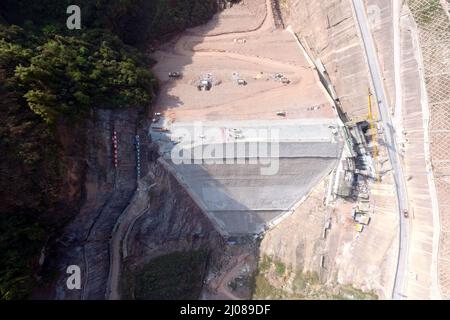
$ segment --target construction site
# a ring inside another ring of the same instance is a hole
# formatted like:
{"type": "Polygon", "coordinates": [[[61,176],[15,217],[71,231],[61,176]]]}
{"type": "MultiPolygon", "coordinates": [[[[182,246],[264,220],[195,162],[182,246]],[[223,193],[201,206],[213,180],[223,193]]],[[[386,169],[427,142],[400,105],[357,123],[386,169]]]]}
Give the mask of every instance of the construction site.
{"type": "MultiPolygon", "coordinates": [[[[158,145],[160,156],[159,161],[173,174],[232,247],[247,237],[256,241],[263,239],[261,250],[268,241],[278,246],[276,255],[288,249],[291,245],[272,239],[287,221],[308,208],[307,199],[314,193],[322,193],[323,212],[316,212],[321,222],[319,240],[327,244],[335,229],[339,235],[354,238],[360,235],[376,236],[376,219],[382,224],[382,218],[377,217],[378,203],[371,190],[379,187],[379,183],[392,183],[385,165],[388,160],[383,145],[377,146],[383,135],[383,125],[378,121],[376,107],[368,84],[361,94],[367,99],[362,110],[357,116],[351,117],[339,99],[326,68],[319,58],[313,56],[291,27],[284,28],[280,10],[270,1],[243,1],[220,14],[207,25],[189,30],[185,34],[160,48],[155,54],[157,62],[155,70],[160,79],[164,79],[162,92],[156,104],[149,132],[152,141],[158,145]],[[264,175],[263,171],[274,161],[278,162],[272,174],[264,175]],[[261,155],[261,145],[270,150],[261,155]],[[344,223],[342,227],[335,221],[336,217],[344,223]]],[[[314,253],[315,257],[301,257],[317,262],[304,266],[305,271],[314,270],[319,272],[324,283],[333,277],[332,258],[343,248],[335,247],[333,252],[314,253]]],[[[379,266],[378,277],[384,272],[388,273],[394,258],[395,210],[384,220],[391,224],[392,234],[385,236],[383,256],[391,250],[391,265],[379,266]]],[[[298,226],[298,233],[310,234],[316,226],[305,227],[303,220],[298,226]]],[[[219,271],[210,276],[210,283],[217,283],[224,273],[219,271]]],[[[254,272],[256,260],[252,266],[241,267],[249,273],[254,272]]],[[[213,298],[214,294],[206,289],[205,297],[213,298]]],[[[383,248],[382,238],[376,246],[383,248]]],[[[371,286],[365,290],[381,290],[371,286]]],[[[352,278],[343,282],[356,283],[352,278]]],[[[372,262],[378,258],[372,254],[372,262]]],[[[389,285],[390,278],[382,286],[389,285]]],[[[301,269],[293,263],[292,268],[301,269]]]]}
{"type": "Polygon", "coordinates": [[[331,291],[337,296],[345,296],[351,288],[362,297],[395,298],[436,297],[437,286],[429,293],[414,291],[421,281],[433,281],[433,270],[419,276],[410,265],[417,246],[411,242],[411,221],[417,217],[409,185],[413,180],[408,174],[406,142],[391,124],[391,116],[398,127],[402,121],[401,95],[395,92],[395,72],[388,73],[387,63],[396,59],[396,51],[390,56],[379,48],[387,41],[378,36],[384,28],[400,28],[394,20],[407,8],[406,3],[387,7],[387,1],[333,1],[326,5],[301,1],[255,1],[237,3],[204,26],[192,29],[156,51],[156,73],[164,81],[162,93],[158,100],[149,134],[160,150],[160,162],[173,174],[232,247],[249,234],[257,242],[262,239],[260,247],[246,250],[235,249],[226,268],[210,274],[203,298],[230,297],[237,284],[257,272],[255,298],[285,297],[326,298],[331,291]],[[270,153],[258,154],[257,144],[262,142],[279,153],[278,171],[273,175],[262,175],[262,163],[270,164],[270,153]],[[317,274],[317,290],[306,293],[295,291],[295,280],[305,274],[317,274]],[[253,260],[249,251],[256,250],[259,258],[253,260]],[[174,162],[175,153],[185,161],[174,162]],[[275,266],[260,267],[270,260],[275,266]],[[229,146],[241,153],[228,153],[229,146]],[[258,136],[258,129],[267,134],[258,136]]]}
{"type": "MultiPolygon", "coordinates": [[[[130,130],[119,119],[111,118],[102,150],[108,159],[107,188],[114,190],[108,198],[102,192],[93,196],[104,200],[102,206],[86,205],[84,219],[93,222],[83,235],[87,243],[76,247],[79,261],[89,278],[79,298],[149,298],[137,289],[138,273],[155,259],[179,252],[195,252],[202,258],[203,250],[208,249],[196,288],[201,299],[430,299],[450,298],[449,180],[448,132],[449,112],[449,20],[445,1],[332,0],[328,1],[287,0],[243,0],[228,4],[207,23],[187,30],[155,48],[150,56],[157,62],[153,70],[160,81],[160,91],[142,128],[130,130]],[[101,265],[94,263],[100,255],[109,263],[101,265]],[[126,175],[133,185],[121,185],[126,175]]],[[[58,298],[73,298],[73,294],[60,289],[58,298]]]]}

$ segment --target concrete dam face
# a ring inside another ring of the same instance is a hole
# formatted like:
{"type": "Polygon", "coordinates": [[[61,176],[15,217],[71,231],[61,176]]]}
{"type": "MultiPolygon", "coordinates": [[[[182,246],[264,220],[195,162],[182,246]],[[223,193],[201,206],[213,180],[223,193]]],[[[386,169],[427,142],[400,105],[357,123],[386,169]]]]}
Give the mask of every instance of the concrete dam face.
{"type": "Polygon", "coordinates": [[[240,121],[198,123],[173,123],[169,131],[161,132],[157,123],[149,130],[153,141],[159,145],[161,156],[160,160],[176,177],[220,232],[225,235],[237,235],[256,234],[262,232],[291,212],[295,206],[303,200],[315,185],[333,169],[341,153],[342,143],[337,124],[331,119],[306,120],[240,121]]]}
{"type": "Polygon", "coordinates": [[[150,131],[151,140],[159,145],[160,161],[177,179],[223,235],[241,235],[259,233],[272,226],[288,215],[335,166],[341,153],[342,145],[338,119],[333,99],[321,83],[316,68],[291,28],[281,28],[275,17],[270,0],[246,0],[221,12],[205,25],[190,29],[175,40],[159,48],[154,55],[157,62],[153,70],[161,82],[160,92],[152,110],[154,116],[150,131]]]}

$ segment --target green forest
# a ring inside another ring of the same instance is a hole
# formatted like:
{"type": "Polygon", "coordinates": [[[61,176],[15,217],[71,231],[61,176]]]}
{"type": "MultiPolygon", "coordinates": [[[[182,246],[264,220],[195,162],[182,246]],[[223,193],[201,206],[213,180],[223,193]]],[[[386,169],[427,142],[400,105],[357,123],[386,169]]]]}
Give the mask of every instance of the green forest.
{"type": "Polygon", "coordinates": [[[58,215],[56,208],[60,207],[62,174],[64,163],[56,128],[62,125],[73,125],[88,120],[94,108],[119,108],[150,105],[158,89],[158,83],[151,71],[153,61],[144,54],[145,50],[187,28],[208,21],[217,9],[217,0],[73,0],[3,0],[0,4],[0,250],[0,299],[23,299],[28,297],[39,281],[36,276],[37,262],[43,245],[68,222],[58,215]],[[67,8],[71,4],[80,5],[82,29],[70,31],[66,28],[67,8]]]}

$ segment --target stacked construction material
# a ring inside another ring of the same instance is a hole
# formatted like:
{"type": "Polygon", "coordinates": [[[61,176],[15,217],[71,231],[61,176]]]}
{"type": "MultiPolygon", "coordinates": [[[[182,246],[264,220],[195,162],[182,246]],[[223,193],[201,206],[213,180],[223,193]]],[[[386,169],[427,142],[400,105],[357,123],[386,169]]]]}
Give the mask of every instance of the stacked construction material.
{"type": "Polygon", "coordinates": [[[114,163],[114,167],[117,168],[118,166],[118,145],[117,132],[115,131],[113,131],[113,138],[112,136],[113,145],[114,163]]]}
{"type": "Polygon", "coordinates": [[[136,153],[137,165],[136,167],[137,171],[137,177],[139,180],[140,176],[140,139],[139,135],[136,135],[135,138],[136,153]]]}

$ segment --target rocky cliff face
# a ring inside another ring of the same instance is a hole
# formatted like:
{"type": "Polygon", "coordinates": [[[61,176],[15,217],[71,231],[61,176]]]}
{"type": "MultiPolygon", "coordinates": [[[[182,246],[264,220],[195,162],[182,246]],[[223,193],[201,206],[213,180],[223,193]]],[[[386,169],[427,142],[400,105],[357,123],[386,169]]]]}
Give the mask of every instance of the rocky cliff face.
{"type": "MultiPolygon", "coordinates": [[[[155,257],[177,251],[187,251],[201,249],[208,253],[208,261],[213,261],[215,254],[221,250],[222,239],[200,210],[174,178],[158,163],[156,154],[149,151],[150,142],[144,129],[145,125],[140,124],[138,110],[97,110],[93,116],[92,121],[88,121],[83,128],[86,133],[86,149],[84,158],[68,156],[67,177],[67,188],[74,191],[70,197],[76,199],[79,192],[81,199],[81,208],[59,237],[47,245],[42,275],[49,285],[42,287],[33,294],[37,298],[64,299],[105,299],[107,292],[108,277],[110,265],[110,242],[112,233],[118,219],[133,198],[137,184],[137,156],[135,144],[135,135],[140,134],[140,155],[142,186],[149,189],[149,210],[136,221],[127,241],[129,249],[127,261],[130,270],[138,269],[155,257]],[[82,287],[80,290],[69,290],[65,284],[69,276],[66,272],[69,265],[80,266],[82,287]],[[117,136],[118,167],[114,167],[114,147],[112,138],[115,131],[117,136]]],[[[76,155],[77,136],[67,134],[61,137],[67,151],[71,150],[76,155]]]]}
{"type": "MultiPolygon", "coordinates": [[[[205,256],[203,272],[199,278],[193,286],[201,288],[208,269],[220,260],[224,244],[223,238],[214,228],[212,224],[173,176],[159,163],[155,161],[150,163],[150,174],[152,181],[152,186],[149,192],[149,208],[141,217],[137,219],[127,239],[127,245],[128,250],[125,265],[122,271],[122,297],[134,297],[135,286],[130,279],[138,274],[155,258],[177,252],[186,252],[189,256],[191,252],[202,252],[205,256]]],[[[179,270],[188,274],[191,270],[179,270]]],[[[158,279],[164,283],[168,279],[158,279]]],[[[169,296],[165,298],[180,298],[169,296]]]]}
{"type": "MultiPolygon", "coordinates": [[[[53,276],[52,285],[36,294],[51,298],[62,299],[76,299],[103,298],[108,274],[109,258],[108,245],[111,232],[117,219],[130,200],[136,185],[136,154],[134,144],[135,136],[138,132],[138,112],[134,109],[126,110],[97,110],[78,132],[79,135],[71,133],[61,137],[66,150],[75,150],[80,141],[86,140],[85,156],[81,158],[68,156],[67,176],[69,177],[67,184],[69,189],[73,190],[72,198],[77,199],[76,194],[81,192],[80,209],[58,238],[53,240],[48,246],[47,255],[42,273],[44,277],[53,276]],[[76,265],[80,267],[83,285],[81,290],[68,290],[66,284],[67,276],[66,270],[69,265],[76,265]],[[113,165],[114,150],[112,138],[115,131],[118,138],[118,168],[113,165]]],[[[74,156],[81,153],[73,151],[74,156]]]]}
{"type": "Polygon", "coordinates": [[[177,250],[193,250],[205,245],[213,247],[217,244],[220,244],[222,239],[211,223],[173,176],[158,162],[154,162],[150,166],[151,173],[154,178],[154,186],[150,191],[150,204],[149,211],[136,221],[135,227],[130,235],[130,249],[129,256],[138,261],[146,261],[159,254],[166,253],[177,250]]]}
{"type": "MultiPolygon", "coordinates": [[[[377,216],[373,218],[368,229],[361,235],[356,234],[350,212],[352,203],[344,203],[337,206],[324,206],[328,183],[319,186],[293,215],[268,232],[262,242],[260,250],[259,273],[256,279],[257,289],[255,293],[256,298],[266,297],[323,299],[334,298],[361,298],[390,297],[395,268],[397,225],[397,215],[394,205],[392,179],[386,176],[383,183],[373,186],[371,191],[372,201],[377,204],[376,211],[377,216]]],[[[320,59],[326,68],[343,108],[350,118],[367,115],[367,89],[369,85],[369,73],[357,24],[354,17],[351,0],[312,1],[300,0],[280,1],[284,26],[292,28],[313,59],[320,59]]],[[[383,23],[388,23],[385,13],[381,13],[383,23]]],[[[382,64],[388,66],[389,60],[385,59],[382,64]]]]}

